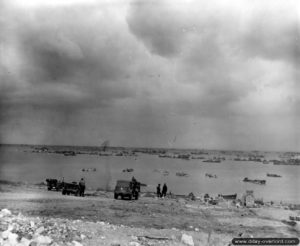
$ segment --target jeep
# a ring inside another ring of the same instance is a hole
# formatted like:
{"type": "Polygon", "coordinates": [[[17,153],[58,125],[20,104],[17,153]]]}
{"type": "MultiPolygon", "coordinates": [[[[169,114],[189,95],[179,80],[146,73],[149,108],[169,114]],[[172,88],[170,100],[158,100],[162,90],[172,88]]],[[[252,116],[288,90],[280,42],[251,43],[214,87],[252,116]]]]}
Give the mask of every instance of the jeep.
{"type": "Polygon", "coordinates": [[[133,198],[138,199],[140,190],[140,183],[138,182],[134,182],[122,180],[118,180],[114,191],[114,198],[117,199],[120,195],[121,199],[128,198],[131,200],[133,198]]]}

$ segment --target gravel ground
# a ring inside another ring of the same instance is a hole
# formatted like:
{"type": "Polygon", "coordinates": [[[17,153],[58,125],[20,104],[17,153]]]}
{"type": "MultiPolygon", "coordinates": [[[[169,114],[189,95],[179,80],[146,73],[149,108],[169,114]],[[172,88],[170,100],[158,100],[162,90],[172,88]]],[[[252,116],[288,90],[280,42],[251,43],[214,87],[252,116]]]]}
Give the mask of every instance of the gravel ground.
{"type": "Polygon", "coordinates": [[[48,191],[44,187],[28,186],[23,185],[19,186],[4,185],[0,187],[0,230],[0,245],[112,245],[225,245],[229,245],[233,237],[300,237],[299,221],[293,224],[287,223],[289,216],[296,216],[300,214],[299,210],[288,210],[281,207],[240,208],[224,203],[217,206],[208,205],[199,201],[192,201],[181,198],[158,199],[149,197],[141,197],[138,201],[120,200],[115,200],[112,193],[98,192],[97,196],[76,197],[72,196],[62,196],[60,192],[48,191]]]}

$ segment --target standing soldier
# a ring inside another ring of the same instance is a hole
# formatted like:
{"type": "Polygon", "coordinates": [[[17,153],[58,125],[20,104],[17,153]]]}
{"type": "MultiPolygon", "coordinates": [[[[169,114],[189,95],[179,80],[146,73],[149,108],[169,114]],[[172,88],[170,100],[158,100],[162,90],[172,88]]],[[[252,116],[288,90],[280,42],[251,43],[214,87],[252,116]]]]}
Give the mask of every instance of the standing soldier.
{"type": "Polygon", "coordinates": [[[165,197],[167,193],[167,186],[165,182],[162,189],[162,197],[165,197]]]}
{"type": "Polygon", "coordinates": [[[161,197],[161,191],[160,184],[158,184],[157,189],[157,196],[158,198],[161,197]]]}
{"type": "Polygon", "coordinates": [[[80,182],[79,183],[79,196],[80,196],[84,197],[85,187],[85,182],[84,178],[81,178],[80,182]]]}

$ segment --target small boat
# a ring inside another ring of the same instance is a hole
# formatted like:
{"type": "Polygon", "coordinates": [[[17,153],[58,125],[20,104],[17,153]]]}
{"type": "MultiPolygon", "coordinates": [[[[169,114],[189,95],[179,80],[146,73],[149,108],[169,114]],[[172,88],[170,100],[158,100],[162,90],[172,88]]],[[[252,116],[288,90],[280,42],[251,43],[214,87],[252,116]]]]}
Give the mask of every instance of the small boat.
{"type": "Polygon", "coordinates": [[[205,176],[206,177],[213,178],[217,178],[217,175],[210,174],[206,173],[205,176]]]}
{"type": "Polygon", "coordinates": [[[176,176],[183,177],[187,177],[190,176],[186,173],[182,172],[178,172],[177,171],[176,176]]]}
{"type": "Polygon", "coordinates": [[[123,169],[122,172],[133,172],[135,170],[132,168],[125,168],[127,169],[123,169]]]}
{"type": "Polygon", "coordinates": [[[65,151],[62,153],[66,156],[74,156],[77,154],[73,151],[65,151]]]}
{"type": "Polygon", "coordinates": [[[282,177],[282,176],[277,174],[273,174],[267,173],[267,176],[270,177],[282,177]]]}
{"type": "Polygon", "coordinates": [[[214,163],[221,163],[221,159],[208,159],[201,162],[214,163]]]}
{"type": "Polygon", "coordinates": [[[236,200],[237,196],[236,192],[235,194],[227,195],[221,195],[223,194],[219,195],[224,199],[227,200],[236,200]]]}
{"type": "Polygon", "coordinates": [[[256,179],[253,180],[249,179],[247,178],[248,177],[244,178],[243,182],[248,182],[261,185],[265,185],[266,184],[266,180],[262,180],[256,179]]]}

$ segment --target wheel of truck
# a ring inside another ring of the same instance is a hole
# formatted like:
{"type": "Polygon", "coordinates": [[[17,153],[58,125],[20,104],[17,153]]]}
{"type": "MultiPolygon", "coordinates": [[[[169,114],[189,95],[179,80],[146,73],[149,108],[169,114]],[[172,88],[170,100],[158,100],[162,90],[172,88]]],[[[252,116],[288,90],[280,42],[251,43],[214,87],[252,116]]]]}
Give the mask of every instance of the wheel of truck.
{"type": "Polygon", "coordinates": [[[114,199],[118,199],[118,195],[116,194],[114,194],[114,199]]]}
{"type": "Polygon", "coordinates": [[[135,196],[135,200],[138,200],[139,194],[136,194],[135,196]]]}
{"type": "Polygon", "coordinates": [[[51,190],[51,187],[48,187],[48,190],[51,190]]]}
{"type": "Polygon", "coordinates": [[[66,191],[64,190],[62,190],[62,195],[66,195],[66,191]]]}
{"type": "Polygon", "coordinates": [[[124,198],[124,196],[122,194],[121,197],[122,201],[124,198]]]}
{"type": "Polygon", "coordinates": [[[129,195],[129,199],[132,200],[132,195],[129,195]]]}

